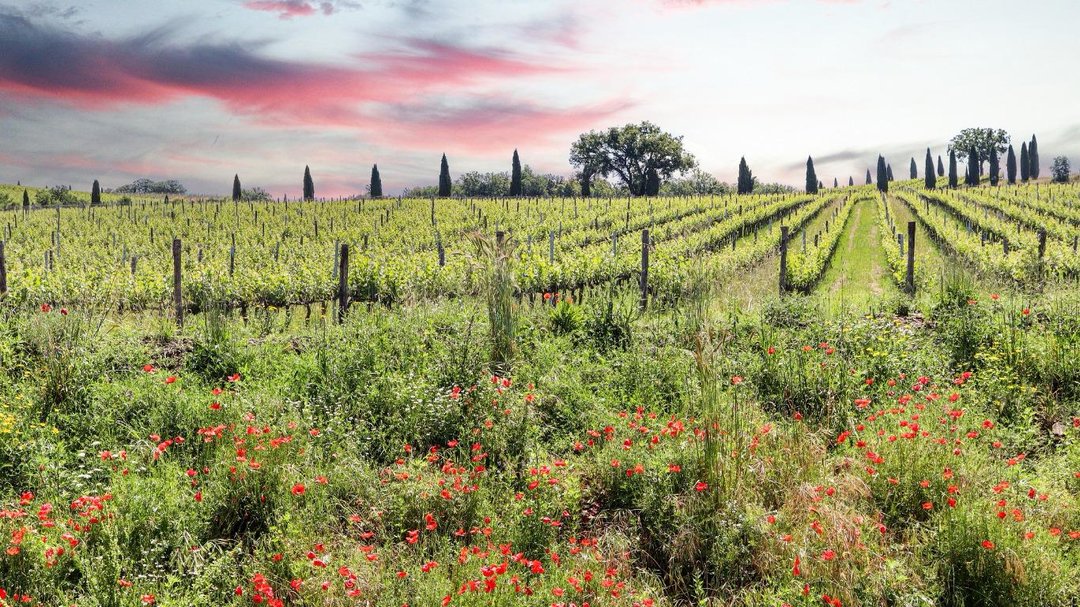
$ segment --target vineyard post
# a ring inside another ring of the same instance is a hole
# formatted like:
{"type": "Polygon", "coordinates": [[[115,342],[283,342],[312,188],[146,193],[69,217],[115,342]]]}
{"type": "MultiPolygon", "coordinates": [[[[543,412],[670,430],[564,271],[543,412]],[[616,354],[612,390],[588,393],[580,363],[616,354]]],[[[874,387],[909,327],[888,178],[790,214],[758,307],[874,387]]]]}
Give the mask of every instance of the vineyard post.
{"type": "Polygon", "coordinates": [[[781,226],[780,244],[779,287],[779,291],[782,296],[787,291],[787,246],[789,226],[781,226]]]}
{"type": "Polygon", "coordinates": [[[0,239],[0,298],[3,298],[7,291],[7,275],[6,268],[5,245],[4,241],[0,239]]]}
{"type": "Polygon", "coordinates": [[[236,249],[235,244],[230,246],[229,259],[229,275],[230,277],[234,275],[235,267],[235,259],[236,249]]]}
{"type": "Polygon", "coordinates": [[[174,302],[177,326],[183,328],[183,307],[181,281],[182,281],[181,256],[181,240],[174,237],[172,245],[174,302]]]}
{"type": "Polygon", "coordinates": [[[641,239],[642,244],[641,257],[640,291],[639,310],[644,313],[648,300],[648,277],[649,255],[649,244],[650,242],[648,229],[643,229],[641,239]]]}
{"type": "Polygon", "coordinates": [[[915,294],[914,268],[915,264],[915,233],[916,225],[914,221],[909,221],[907,227],[908,236],[907,251],[906,284],[907,289],[910,294],[915,294]]]}
{"type": "Polygon", "coordinates": [[[349,245],[345,243],[341,245],[339,260],[338,277],[338,300],[339,304],[338,323],[344,322],[345,315],[349,304],[348,276],[349,254],[349,245]]]}
{"type": "Polygon", "coordinates": [[[554,231],[549,231],[549,263],[554,264],[555,244],[555,235],[554,231]]]}
{"type": "Polygon", "coordinates": [[[1045,229],[1041,229],[1038,235],[1038,257],[1041,263],[1045,255],[1047,236],[1047,232],[1045,229]]]}
{"type": "Polygon", "coordinates": [[[138,256],[135,254],[133,254],[130,261],[131,271],[131,275],[134,277],[136,273],[137,261],[138,256]]]}

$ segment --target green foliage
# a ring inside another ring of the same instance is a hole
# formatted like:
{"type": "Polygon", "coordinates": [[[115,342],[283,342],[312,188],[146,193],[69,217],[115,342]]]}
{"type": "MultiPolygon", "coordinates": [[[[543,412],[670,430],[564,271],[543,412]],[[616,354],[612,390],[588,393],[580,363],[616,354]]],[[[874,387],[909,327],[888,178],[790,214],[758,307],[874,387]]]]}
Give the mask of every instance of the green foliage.
{"type": "Polygon", "coordinates": [[[549,322],[552,332],[557,335],[574,335],[582,328],[584,321],[584,316],[580,307],[565,299],[560,299],[549,312],[549,322]]]}
{"type": "Polygon", "coordinates": [[[1004,130],[988,128],[965,128],[950,140],[949,149],[950,153],[956,152],[959,158],[975,168],[974,174],[981,175],[983,163],[989,161],[992,150],[999,154],[1004,154],[1010,142],[1010,137],[1004,130]]]}
{"type": "Polygon", "coordinates": [[[646,193],[646,185],[650,171],[655,171],[659,180],[696,167],[695,158],[683,149],[682,139],[661,131],[659,127],[649,122],[637,124],[628,124],[622,127],[611,127],[605,131],[591,131],[582,135],[571,147],[570,164],[591,175],[607,176],[613,174],[628,187],[632,195],[642,195],[646,193]]]}
{"type": "Polygon", "coordinates": [[[154,181],[149,179],[141,178],[112,190],[113,193],[122,194],[156,194],[177,195],[186,193],[186,189],[179,181],[175,180],[154,181]]]}
{"type": "Polygon", "coordinates": [[[720,181],[714,176],[696,168],[689,172],[686,176],[669,179],[664,181],[660,188],[660,194],[667,196],[692,196],[715,195],[726,195],[732,193],[731,185],[720,181]]]}
{"type": "Polygon", "coordinates": [[[1071,170],[1069,159],[1064,156],[1058,156],[1053,159],[1051,167],[1051,180],[1056,183],[1069,183],[1071,170]]]}

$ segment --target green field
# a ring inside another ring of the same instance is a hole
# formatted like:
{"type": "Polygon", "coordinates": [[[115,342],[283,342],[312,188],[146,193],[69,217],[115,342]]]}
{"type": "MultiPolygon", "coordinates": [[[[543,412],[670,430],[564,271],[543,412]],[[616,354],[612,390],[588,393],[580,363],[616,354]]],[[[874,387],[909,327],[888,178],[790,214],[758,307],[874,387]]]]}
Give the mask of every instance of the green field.
{"type": "MultiPolygon", "coordinates": [[[[383,199],[246,203],[196,197],[107,199],[64,207],[0,210],[6,289],[0,300],[0,605],[287,605],[486,606],[1075,605],[1080,592],[1080,278],[1078,184],[924,189],[921,181],[895,181],[886,195],[867,185],[805,194],[619,198],[383,199]],[[914,294],[906,291],[906,252],[896,242],[916,222],[914,294]],[[788,227],[786,288],[780,289],[780,228],[788,227]],[[642,231],[649,230],[647,290],[641,293],[642,231]]],[[[0,186],[20,202],[22,187],[0,186]]]]}

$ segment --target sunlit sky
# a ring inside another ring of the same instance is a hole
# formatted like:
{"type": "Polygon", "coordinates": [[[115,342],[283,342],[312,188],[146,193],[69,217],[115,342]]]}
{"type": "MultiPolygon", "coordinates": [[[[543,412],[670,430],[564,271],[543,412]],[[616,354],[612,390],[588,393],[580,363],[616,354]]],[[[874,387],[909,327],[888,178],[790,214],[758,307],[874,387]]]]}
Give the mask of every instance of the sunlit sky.
{"type": "Polygon", "coordinates": [[[181,180],[193,193],[226,194],[237,172],[245,187],[261,186],[275,196],[299,194],[304,166],[309,164],[320,197],[363,193],[373,163],[378,163],[386,193],[437,182],[440,154],[447,153],[452,173],[508,170],[513,149],[535,170],[570,175],[569,146],[581,132],[648,119],[683,139],[701,168],[731,183],[743,154],[759,179],[801,185],[806,155],[812,155],[822,180],[860,178],[882,152],[903,177],[912,155],[921,163],[926,146],[943,156],[948,138],[966,126],[1006,128],[1017,146],[1037,133],[1043,166],[1056,154],[1080,156],[1080,77],[1076,77],[1080,1],[991,0],[482,0],[247,0],[0,2],[0,182],[88,187],[95,177],[108,189],[141,178],[181,180]]]}

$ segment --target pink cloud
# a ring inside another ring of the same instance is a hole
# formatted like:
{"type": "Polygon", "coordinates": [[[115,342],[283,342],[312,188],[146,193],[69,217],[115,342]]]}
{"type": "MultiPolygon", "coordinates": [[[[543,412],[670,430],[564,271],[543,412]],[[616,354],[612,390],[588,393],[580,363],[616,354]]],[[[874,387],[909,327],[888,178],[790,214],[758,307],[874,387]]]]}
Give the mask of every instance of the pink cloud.
{"type": "MultiPolygon", "coordinates": [[[[244,7],[253,10],[278,13],[279,19],[288,19],[299,16],[309,16],[315,14],[316,10],[314,6],[303,0],[252,0],[244,3],[244,7]]],[[[332,13],[332,5],[326,5],[331,7],[332,13]]]]}

